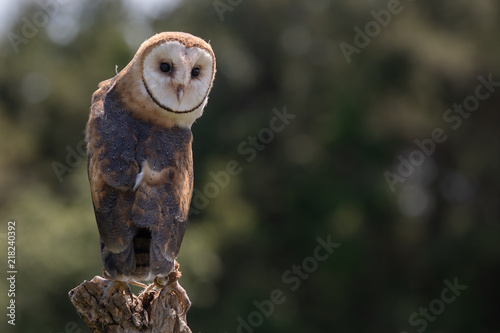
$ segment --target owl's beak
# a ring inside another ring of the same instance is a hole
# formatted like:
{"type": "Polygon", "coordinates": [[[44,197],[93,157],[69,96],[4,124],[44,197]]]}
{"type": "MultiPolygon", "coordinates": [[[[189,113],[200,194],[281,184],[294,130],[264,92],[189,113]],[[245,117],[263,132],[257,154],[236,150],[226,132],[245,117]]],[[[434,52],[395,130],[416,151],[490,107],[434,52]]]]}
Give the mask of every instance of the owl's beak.
{"type": "Polygon", "coordinates": [[[176,89],[176,96],[180,106],[181,103],[184,95],[184,86],[185,85],[179,84],[176,89]]]}

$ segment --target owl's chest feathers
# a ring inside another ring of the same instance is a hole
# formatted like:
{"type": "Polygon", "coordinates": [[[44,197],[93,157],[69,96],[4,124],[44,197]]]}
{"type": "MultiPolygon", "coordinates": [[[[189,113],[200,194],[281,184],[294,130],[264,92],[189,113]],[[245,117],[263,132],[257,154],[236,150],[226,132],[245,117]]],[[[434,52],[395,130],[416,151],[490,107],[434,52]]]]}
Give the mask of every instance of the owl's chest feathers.
{"type": "MultiPolygon", "coordinates": [[[[192,137],[190,130],[177,127],[165,128],[158,126],[152,126],[146,129],[144,133],[135,133],[138,140],[136,152],[136,160],[140,168],[135,180],[133,191],[135,199],[135,208],[139,211],[144,211],[144,223],[149,223],[148,213],[161,207],[159,215],[164,216],[176,216],[183,220],[187,217],[192,193],[193,185],[192,150],[191,151],[192,137]]],[[[138,218],[136,224],[140,225],[143,218],[138,218]]]]}
{"type": "Polygon", "coordinates": [[[158,185],[163,182],[167,182],[180,173],[192,174],[192,133],[189,129],[176,126],[170,127],[165,127],[148,123],[134,117],[133,113],[127,110],[109,110],[95,118],[95,125],[98,139],[91,144],[94,148],[104,168],[103,172],[107,173],[121,185],[115,187],[138,187],[138,177],[152,185],[158,185]]]}
{"type": "Polygon", "coordinates": [[[151,186],[155,187],[165,185],[171,186],[174,191],[183,191],[185,187],[190,187],[190,182],[192,182],[192,152],[191,148],[192,138],[190,130],[177,127],[166,128],[155,125],[144,128],[139,126],[133,128],[138,131],[134,134],[137,139],[137,145],[135,153],[136,161],[140,171],[135,178],[134,191],[141,186],[151,186]]]}
{"type": "Polygon", "coordinates": [[[188,196],[192,185],[192,164],[190,156],[190,152],[186,151],[168,152],[163,155],[160,151],[155,155],[149,154],[146,147],[145,159],[140,162],[140,171],[136,177],[133,191],[147,190],[148,193],[154,189],[160,189],[168,191],[175,197],[188,196]]]}

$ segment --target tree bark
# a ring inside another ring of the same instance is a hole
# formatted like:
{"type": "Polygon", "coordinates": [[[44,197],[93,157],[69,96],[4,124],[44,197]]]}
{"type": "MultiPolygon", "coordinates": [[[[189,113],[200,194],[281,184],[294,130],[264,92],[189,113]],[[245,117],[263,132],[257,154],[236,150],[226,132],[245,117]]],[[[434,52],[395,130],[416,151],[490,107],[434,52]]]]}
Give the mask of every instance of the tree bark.
{"type": "Polygon", "coordinates": [[[137,296],[132,293],[116,290],[107,297],[103,298],[106,288],[111,282],[96,275],[91,281],[85,281],[70,291],[68,295],[79,314],[91,330],[95,333],[134,333],[138,332],[155,333],[192,333],[186,322],[186,313],[182,314],[183,306],[176,294],[166,289],[161,290],[157,289],[143,293],[137,296]]]}

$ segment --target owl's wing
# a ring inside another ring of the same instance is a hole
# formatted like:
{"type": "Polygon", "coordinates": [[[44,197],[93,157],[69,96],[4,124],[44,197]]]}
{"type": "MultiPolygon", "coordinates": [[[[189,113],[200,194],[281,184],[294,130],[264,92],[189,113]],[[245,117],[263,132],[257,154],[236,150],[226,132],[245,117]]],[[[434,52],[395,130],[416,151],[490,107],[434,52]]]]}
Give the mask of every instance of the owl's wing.
{"type": "Polygon", "coordinates": [[[189,129],[174,129],[151,131],[150,136],[151,140],[146,152],[146,159],[141,168],[141,175],[138,179],[135,195],[135,200],[132,208],[133,224],[141,228],[148,228],[151,233],[150,264],[153,275],[163,275],[169,273],[173,267],[175,259],[179,251],[186,227],[190,202],[193,189],[192,153],[191,149],[192,137],[189,129]]]}
{"type": "Polygon", "coordinates": [[[106,183],[116,189],[126,191],[133,188],[139,170],[139,166],[135,158],[135,154],[138,142],[134,129],[136,121],[131,117],[129,112],[122,109],[118,97],[112,90],[113,78],[101,83],[98,90],[94,94],[92,100],[91,112],[87,128],[86,138],[88,143],[88,156],[92,161],[89,165],[89,175],[100,175],[106,183]]]}
{"type": "Polygon", "coordinates": [[[112,271],[118,264],[125,273],[133,266],[133,247],[132,240],[136,231],[132,224],[131,208],[134,201],[134,196],[132,190],[139,170],[139,166],[135,159],[135,152],[137,145],[137,140],[131,127],[129,114],[120,110],[120,104],[117,97],[110,91],[114,80],[110,79],[101,83],[98,90],[93,94],[90,118],[86,130],[88,161],[88,173],[96,218],[101,241],[101,251],[106,268],[112,271]],[[114,262],[106,264],[106,258],[114,262]],[[108,256],[109,252],[117,255],[108,256]]]}

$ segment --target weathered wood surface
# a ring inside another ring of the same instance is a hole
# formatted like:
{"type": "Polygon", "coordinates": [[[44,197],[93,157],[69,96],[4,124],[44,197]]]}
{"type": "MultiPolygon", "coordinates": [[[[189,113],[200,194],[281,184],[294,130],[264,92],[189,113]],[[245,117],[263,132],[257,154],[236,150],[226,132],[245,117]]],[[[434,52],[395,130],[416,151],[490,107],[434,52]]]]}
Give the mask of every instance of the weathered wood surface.
{"type": "Polygon", "coordinates": [[[89,328],[96,333],[134,333],[138,332],[155,333],[191,333],[186,321],[186,315],[183,311],[183,306],[176,294],[168,288],[162,290],[156,289],[143,293],[138,296],[123,290],[115,290],[106,297],[103,297],[106,288],[111,282],[96,275],[91,281],[85,281],[69,292],[69,298],[89,328]]]}

